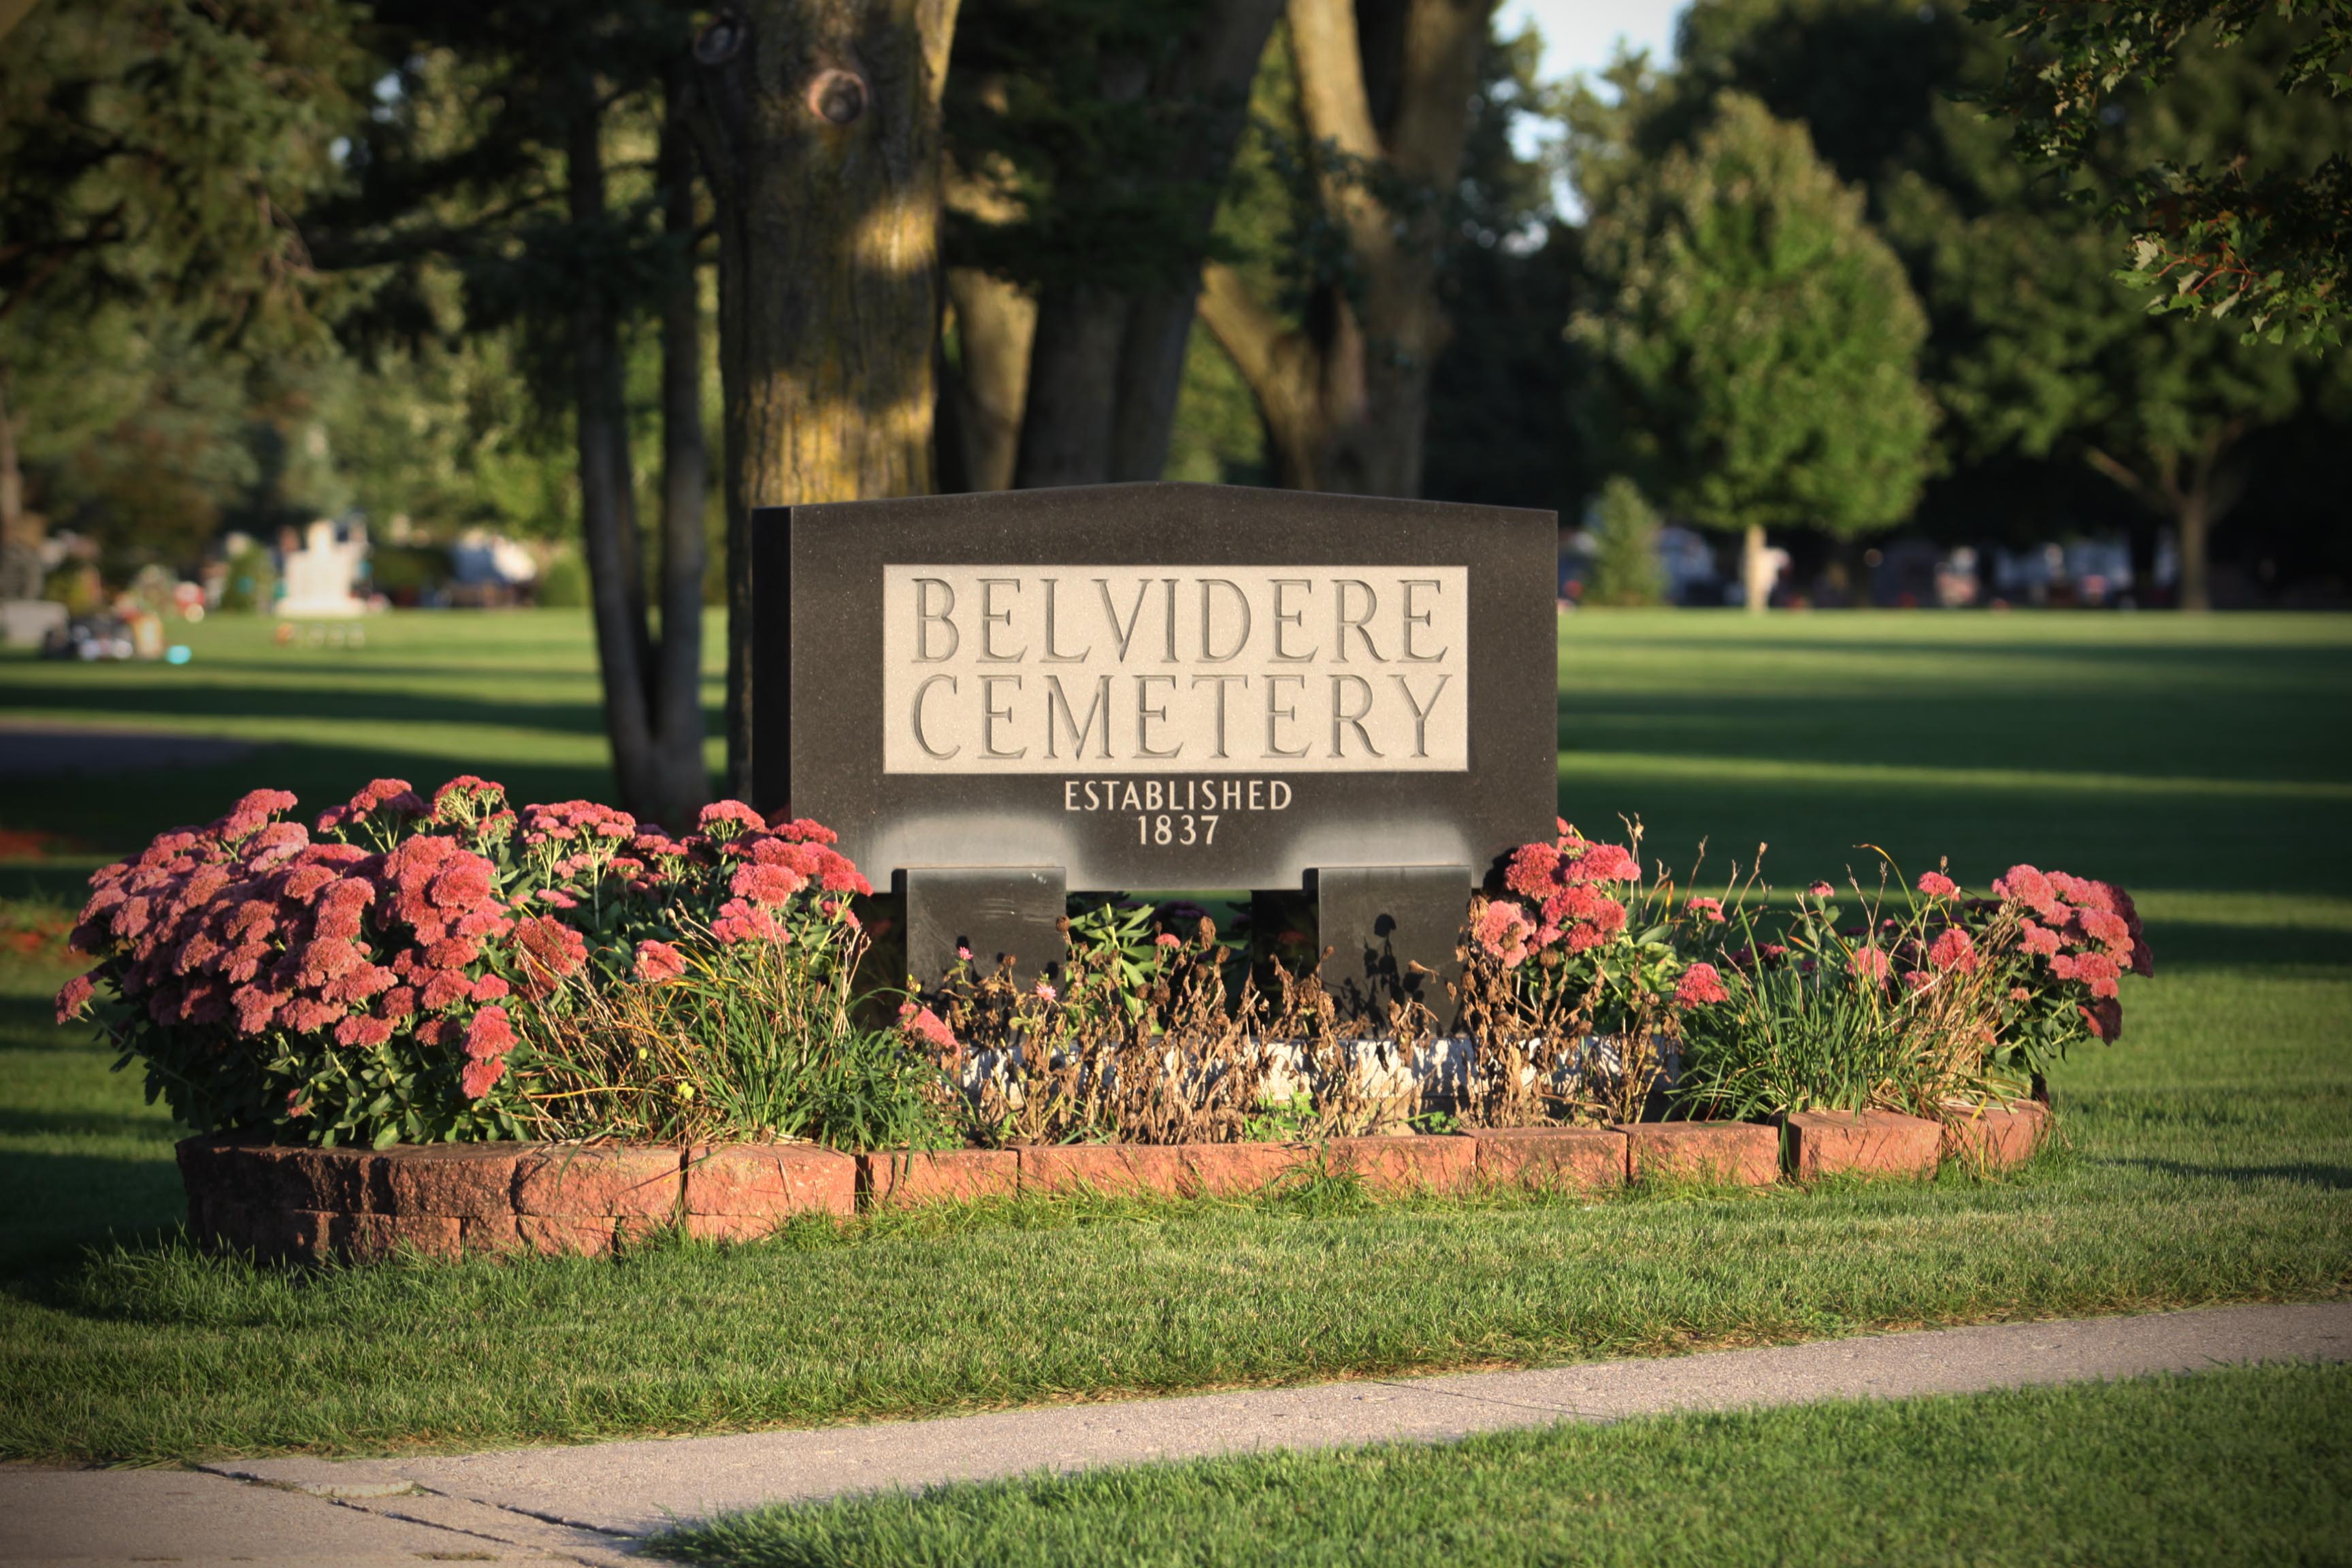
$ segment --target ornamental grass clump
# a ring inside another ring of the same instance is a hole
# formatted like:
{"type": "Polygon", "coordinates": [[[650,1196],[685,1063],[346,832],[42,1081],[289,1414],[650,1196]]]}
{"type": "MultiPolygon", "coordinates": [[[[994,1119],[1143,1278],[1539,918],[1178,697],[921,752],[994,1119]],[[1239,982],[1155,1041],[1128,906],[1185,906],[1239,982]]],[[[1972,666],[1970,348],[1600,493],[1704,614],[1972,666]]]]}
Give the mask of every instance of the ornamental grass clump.
{"type": "MultiPolygon", "coordinates": [[[[297,802],[285,791],[254,791],[212,825],[162,834],[142,856],[100,870],[71,942],[98,963],[58,994],[58,1020],[91,1016],[187,1126],[322,1144],[513,1138],[583,1130],[597,1121],[579,1095],[583,1029],[635,990],[677,982],[698,957],[753,966],[752,953],[797,947],[789,973],[800,984],[824,984],[854,963],[852,896],[871,890],[816,823],[770,824],[740,802],[706,808],[697,832],[677,838],[584,800],[509,809],[501,786],[469,775],[448,782],[428,802],[400,780],[379,780],[309,826],[284,818],[297,802]]],[[[607,1105],[598,1131],[649,1135],[607,1105]]]]}
{"type": "Polygon", "coordinates": [[[1672,1097],[1684,1114],[1740,1118],[1811,1110],[1886,1110],[1944,1118],[2029,1096],[2044,1070],[2075,1043],[2120,1037],[2119,976],[2152,973],[2153,957],[2129,896],[2112,885],[2020,865],[1991,884],[1990,898],[1970,899],[1943,869],[1924,874],[1908,894],[1850,885],[1862,918],[1849,926],[1830,883],[1812,883],[1768,931],[1767,905],[1752,878],[1744,897],[1696,900],[1715,963],[1698,963],[1720,994],[1684,1014],[1684,1061],[1672,1097]]]}

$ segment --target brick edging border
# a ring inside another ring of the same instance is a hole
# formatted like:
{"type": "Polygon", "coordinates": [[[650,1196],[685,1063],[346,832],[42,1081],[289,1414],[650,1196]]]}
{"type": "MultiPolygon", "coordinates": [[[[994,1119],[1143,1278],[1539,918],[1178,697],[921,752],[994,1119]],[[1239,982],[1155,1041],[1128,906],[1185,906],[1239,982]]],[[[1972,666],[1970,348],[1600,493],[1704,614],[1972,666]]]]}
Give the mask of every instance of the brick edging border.
{"type": "Polygon", "coordinates": [[[846,1154],[811,1144],[676,1146],[507,1143],[402,1145],[381,1151],[261,1145],[224,1138],[188,1138],[176,1150],[197,1238],[274,1259],[374,1258],[404,1248],[439,1258],[480,1251],[592,1255],[669,1225],[702,1239],[751,1240],[804,1214],[845,1218],[861,1210],[1004,1196],[1025,1193],[1236,1196],[1322,1174],[1351,1177],[1377,1196],[1514,1186],[1599,1192],[1635,1179],[1685,1179],[1764,1186],[1789,1173],[1802,1182],[1834,1173],[1924,1176],[1945,1156],[2001,1168],[2029,1158],[2047,1132],[2047,1108],[2032,1102],[1948,1125],[1886,1113],[1799,1113],[1776,1125],[1736,1122],[1638,1123],[1602,1128],[1496,1129],[1463,1134],[1347,1137],[1326,1142],[1166,1145],[1104,1144],[846,1154]]]}

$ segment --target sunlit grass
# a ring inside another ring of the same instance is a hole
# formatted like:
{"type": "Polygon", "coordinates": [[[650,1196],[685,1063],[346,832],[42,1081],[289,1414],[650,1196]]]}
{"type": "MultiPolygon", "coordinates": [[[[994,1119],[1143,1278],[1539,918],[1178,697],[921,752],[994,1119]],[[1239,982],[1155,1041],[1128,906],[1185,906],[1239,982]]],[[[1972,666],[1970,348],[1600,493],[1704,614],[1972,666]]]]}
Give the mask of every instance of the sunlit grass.
{"type": "MultiPolygon", "coordinates": [[[[2352,1289],[2352,852],[2339,796],[2352,782],[2352,622],[2317,617],[1788,616],[1583,615],[1564,626],[1562,811],[1592,832],[1640,811],[1653,854],[1678,864],[1708,835],[1710,874],[1767,837],[1779,879],[1870,867],[1881,844],[1915,873],[1946,852],[1977,886],[2018,858],[2116,879],[2142,893],[2160,973],[2126,989],[2124,1044],[2077,1054],[2054,1075],[2063,1145],[2015,1180],[1730,1195],[1636,1194],[1608,1201],[1423,1203],[1391,1205],[1022,1204],[804,1228],[757,1247],[656,1247],[616,1259],[398,1267],[291,1277],[154,1243],[181,1213],[167,1121],[100,1050],[58,1033],[45,1000],[64,972],[6,959],[0,984],[0,1456],[132,1458],[280,1448],[343,1452],[802,1424],[1154,1392],[1804,1339],[1876,1327],[2345,1294],[2352,1289]],[[111,1233],[131,1245],[87,1262],[79,1249],[111,1233]]],[[[361,653],[276,647],[257,627],[226,626],[184,672],[0,661],[0,705],[30,713],[218,733],[230,721],[282,726],[241,763],[175,775],[0,784],[0,825],[68,832],[118,853],[257,784],[290,782],[314,806],[381,773],[486,772],[540,799],[604,791],[585,617],[391,616],[361,653]],[[453,722],[504,737],[507,752],[440,756],[453,722]],[[173,686],[213,658],[214,686],[173,686]]],[[[0,897],[75,881],[80,863],[0,868],[0,897]]]]}
{"type": "Polygon", "coordinates": [[[751,1512],[686,1529],[656,1543],[657,1552],[737,1568],[961,1564],[1073,1565],[1278,1563],[1481,1568],[1486,1564],[2218,1563],[2338,1562],[2352,1530],[2352,1368],[2294,1365],[2065,1388],[1632,1420],[1604,1429],[1574,1426],[1476,1437],[1456,1444],[1272,1453],[938,1489],[751,1512]]]}

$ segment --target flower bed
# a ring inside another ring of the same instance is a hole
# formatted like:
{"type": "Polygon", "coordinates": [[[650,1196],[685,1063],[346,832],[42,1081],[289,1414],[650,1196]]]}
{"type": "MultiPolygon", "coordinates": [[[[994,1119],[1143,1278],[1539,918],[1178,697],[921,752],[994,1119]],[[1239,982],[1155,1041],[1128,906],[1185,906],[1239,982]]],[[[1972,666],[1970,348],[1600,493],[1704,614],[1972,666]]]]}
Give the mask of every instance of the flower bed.
{"type": "Polygon", "coordinates": [[[1310,946],[1222,930],[1199,909],[1111,903],[1073,908],[1067,962],[1031,985],[968,961],[937,978],[873,975],[870,887],[814,822],[768,822],[737,802],[708,807],[693,833],[672,837],[588,801],[509,809],[499,786],[467,776],[426,798],[388,779],[303,826],[282,792],[256,791],[213,825],[162,835],[142,857],[100,870],[71,941],[96,966],[59,994],[58,1018],[92,1016],[196,1131],[288,1151],[260,1160],[286,1187],[203,1175],[219,1144],[192,1143],[186,1167],[199,1230],[268,1251],[590,1247],[672,1218],[708,1237],[761,1234],[782,1215],[1022,1191],[1248,1192],[1311,1167],[1384,1192],[1491,1184],[1589,1186],[1635,1177],[1774,1181],[1787,1154],[1801,1178],[1843,1170],[1922,1173],[1942,1158],[2011,1164],[2039,1145],[2047,1119],[2031,1101],[2042,1069],[2076,1043],[2119,1037],[2121,976],[2153,967],[2131,900],[2110,885],[2020,865],[1972,899],[1945,871],[1774,900],[1753,868],[1708,895],[1643,868],[1639,846],[1591,842],[1569,827],[1509,857],[1467,906],[1448,1038],[1418,1005],[1373,1021],[1343,1015],[1310,946]],[[652,1196],[550,1208],[544,1160],[583,1171],[643,1167],[652,1196]]]}

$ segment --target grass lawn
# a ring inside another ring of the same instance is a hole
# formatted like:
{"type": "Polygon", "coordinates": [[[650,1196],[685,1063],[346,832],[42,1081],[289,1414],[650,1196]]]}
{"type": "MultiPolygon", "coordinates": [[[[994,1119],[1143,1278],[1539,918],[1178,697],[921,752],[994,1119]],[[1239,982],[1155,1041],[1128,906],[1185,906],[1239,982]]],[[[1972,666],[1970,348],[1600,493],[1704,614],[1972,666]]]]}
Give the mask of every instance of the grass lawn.
{"type": "MultiPolygon", "coordinates": [[[[1779,616],[1586,614],[1563,628],[1562,811],[1596,834],[1621,811],[1643,814],[1652,852],[1678,858],[1712,833],[1711,866],[1768,837],[1783,881],[1861,863],[1874,842],[1915,872],[1943,852],[1977,886],[2018,858],[2119,880],[2142,895],[2160,974],[2127,987],[2125,1043],[2076,1057],[2054,1079],[2064,1143],[2012,1180],[1738,1194],[1644,1193],[1598,1202],[1439,1202],[1367,1207],[1336,1193],[1232,1205],[1034,1204],[800,1229],[751,1247],[654,1245],[612,1260],[545,1259],[289,1275],[199,1257],[167,1239],[181,1209],[166,1122],[99,1051],[49,1025],[45,995],[67,972],[11,936],[0,958],[0,1457],[162,1459],[227,1451],[441,1448],[928,1414],[1024,1403],[1820,1337],[1860,1329],[2347,1293],[2352,1268],[2352,620],[2315,617],[1779,616]]],[[[62,833],[110,855],[263,783],[289,783],[314,807],[384,772],[427,784],[458,770],[503,777],[527,798],[601,789],[584,620],[549,615],[398,616],[371,625],[365,649],[279,649],[255,627],[223,624],[184,670],[0,663],[0,711],[243,735],[263,744],[240,763],[181,774],[0,783],[0,826],[62,833]]],[[[0,867],[18,929],[86,869],[86,860],[0,867]]]]}
{"type": "Polygon", "coordinates": [[[1082,1565],[1259,1563],[1404,1565],[1571,1564],[2153,1563],[2341,1563],[2352,1534],[2352,1367],[2268,1366],[2091,1386],[1639,1420],[1481,1436],[1444,1447],[1388,1446],[1311,1453],[1280,1453],[982,1484],[739,1515],[659,1540],[657,1552],[740,1568],[958,1564],[1082,1565]]]}

